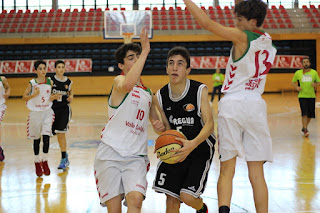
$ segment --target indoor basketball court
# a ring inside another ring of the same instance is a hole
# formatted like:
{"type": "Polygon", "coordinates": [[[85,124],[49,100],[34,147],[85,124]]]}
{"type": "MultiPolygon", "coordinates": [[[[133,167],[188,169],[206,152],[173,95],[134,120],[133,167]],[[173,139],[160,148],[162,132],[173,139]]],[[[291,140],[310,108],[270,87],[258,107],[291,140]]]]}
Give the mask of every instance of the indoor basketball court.
{"type": "MultiPolygon", "coordinates": [[[[95,154],[100,138],[100,134],[107,120],[107,97],[75,97],[72,104],[73,116],[70,125],[70,131],[67,136],[70,165],[68,171],[57,170],[61,154],[56,137],[51,138],[51,145],[49,153],[49,165],[51,169],[51,175],[37,178],[34,170],[32,142],[26,138],[26,123],[28,112],[22,99],[8,99],[7,104],[8,108],[2,124],[2,145],[5,151],[6,160],[0,163],[1,186],[0,212],[93,212],[107,212],[106,208],[100,206],[93,173],[93,165],[95,154]]],[[[269,212],[318,212],[320,205],[319,175],[320,167],[318,163],[320,159],[318,146],[320,139],[319,129],[320,123],[318,119],[313,119],[310,124],[310,136],[306,139],[301,131],[300,111],[296,92],[279,94],[263,94],[268,106],[268,121],[273,141],[274,163],[265,163],[265,176],[269,190],[269,212]]],[[[231,209],[232,212],[255,212],[251,186],[248,177],[245,160],[240,159],[237,163],[231,209]]],[[[149,124],[149,155],[151,166],[148,176],[148,184],[147,197],[143,203],[142,212],[147,213],[160,213],[165,212],[165,195],[156,193],[151,188],[156,172],[157,160],[154,151],[154,141],[157,137],[149,124]]],[[[202,197],[209,208],[209,212],[217,212],[217,181],[219,173],[219,163],[216,151],[210,171],[206,190],[202,197]]],[[[189,207],[182,204],[181,213],[195,212],[189,207]]],[[[217,100],[215,100],[213,106],[215,121],[217,112],[217,100]]],[[[316,108],[316,115],[320,114],[320,108],[316,108]]],[[[125,206],[122,212],[126,212],[125,206]]]]}

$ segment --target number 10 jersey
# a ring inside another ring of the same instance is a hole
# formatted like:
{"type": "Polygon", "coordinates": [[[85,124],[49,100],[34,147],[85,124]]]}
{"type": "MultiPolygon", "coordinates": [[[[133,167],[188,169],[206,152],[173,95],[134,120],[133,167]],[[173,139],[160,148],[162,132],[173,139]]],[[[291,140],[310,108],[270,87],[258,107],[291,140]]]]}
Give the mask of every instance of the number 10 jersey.
{"type": "MultiPolygon", "coordinates": [[[[110,98],[108,108],[109,120],[102,132],[101,138],[102,142],[110,146],[123,157],[147,155],[148,151],[147,136],[147,128],[149,116],[149,113],[152,101],[152,95],[150,89],[145,87],[139,86],[135,86],[125,97],[121,104],[117,107],[112,107],[110,103],[110,98]]],[[[111,97],[112,93],[111,91],[110,97],[111,97]]]]}

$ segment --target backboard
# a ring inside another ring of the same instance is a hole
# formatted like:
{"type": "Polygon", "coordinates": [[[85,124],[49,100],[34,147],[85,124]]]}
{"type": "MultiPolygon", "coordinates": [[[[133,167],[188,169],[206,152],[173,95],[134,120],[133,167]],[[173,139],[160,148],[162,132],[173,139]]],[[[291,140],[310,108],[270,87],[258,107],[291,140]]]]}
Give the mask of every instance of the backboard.
{"type": "Polygon", "coordinates": [[[131,39],[134,38],[139,39],[141,29],[144,27],[148,30],[148,37],[151,39],[153,35],[152,28],[152,15],[151,11],[105,11],[104,18],[104,39],[125,39],[125,43],[131,42],[131,39]]]}

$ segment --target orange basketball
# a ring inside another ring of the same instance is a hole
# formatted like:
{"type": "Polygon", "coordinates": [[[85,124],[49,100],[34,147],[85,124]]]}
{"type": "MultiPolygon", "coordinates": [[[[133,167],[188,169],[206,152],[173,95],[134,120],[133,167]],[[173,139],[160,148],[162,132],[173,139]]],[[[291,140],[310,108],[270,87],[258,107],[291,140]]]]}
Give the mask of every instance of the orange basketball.
{"type": "Polygon", "coordinates": [[[179,156],[175,157],[171,157],[174,153],[171,152],[171,150],[177,149],[182,147],[183,146],[182,142],[179,141],[174,138],[181,138],[186,139],[186,138],[182,133],[175,130],[168,130],[159,135],[159,136],[156,140],[155,147],[155,151],[157,155],[157,157],[161,159],[164,162],[170,164],[174,164],[175,160],[179,158],[179,156]]]}

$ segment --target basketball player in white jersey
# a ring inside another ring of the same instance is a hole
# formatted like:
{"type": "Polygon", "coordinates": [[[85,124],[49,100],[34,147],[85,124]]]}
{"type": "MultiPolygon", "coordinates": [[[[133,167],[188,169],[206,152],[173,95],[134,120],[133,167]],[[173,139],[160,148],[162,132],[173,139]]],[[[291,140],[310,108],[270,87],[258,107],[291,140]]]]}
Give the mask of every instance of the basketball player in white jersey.
{"type": "Polygon", "coordinates": [[[220,161],[220,174],[218,182],[218,196],[219,212],[229,212],[232,192],[232,180],[235,172],[236,156],[244,157],[247,162],[249,177],[252,186],[256,210],[258,212],[268,212],[268,191],[264,176],[263,164],[267,161],[272,161],[272,142],[267,123],[266,102],[260,97],[264,90],[266,76],[274,61],[276,50],[272,43],[272,39],[269,34],[260,29],[264,21],[267,11],[268,6],[261,0],[236,1],[235,10],[236,20],[235,24],[237,28],[226,27],[210,19],[207,14],[190,0],[184,0],[187,7],[193,16],[203,28],[221,37],[233,42],[233,46],[231,50],[229,59],[226,70],[222,92],[226,95],[219,101],[218,126],[219,147],[220,161]]]}
{"type": "Polygon", "coordinates": [[[165,128],[162,122],[159,120],[153,100],[153,95],[150,89],[141,84],[140,77],[141,73],[150,50],[150,45],[147,32],[143,29],[140,34],[141,49],[138,44],[131,43],[122,45],[115,53],[115,57],[119,68],[123,71],[124,75],[117,76],[114,80],[113,87],[109,97],[108,106],[108,110],[109,120],[102,132],[101,139],[102,141],[97,150],[94,166],[96,183],[101,205],[107,207],[109,213],[121,213],[121,202],[125,197],[128,207],[128,212],[141,212],[142,203],[146,195],[147,185],[146,177],[149,165],[147,143],[148,136],[147,131],[148,118],[153,121],[152,124],[159,134],[165,128]]]}
{"type": "Polygon", "coordinates": [[[50,175],[50,170],[48,164],[49,138],[52,134],[51,130],[54,119],[54,113],[51,108],[53,100],[60,98],[61,94],[51,94],[51,90],[53,84],[51,79],[46,77],[46,64],[43,60],[39,60],[34,63],[34,67],[37,74],[37,78],[30,80],[30,81],[23,95],[22,99],[26,101],[27,108],[30,110],[28,119],[27,124],[27,134],[28,138],[34,141],[33,145],[35,157],[35,164],[36,174],[39,178],[43,174],[50,175]],[[41,159],[39,155],[41,135],[43,138],[43,154],[41,159]]]}
{"type": "Polygon", "coordinates": [[[9,97],[10,93],[10,87],[8,82],[5,76],[0,76],[0,162],[2,162],[5,158],[4,152],[1,146],[1,123],[5,113],[7,106],[6,108],[5,102],[8,97],[9,97]]]}

